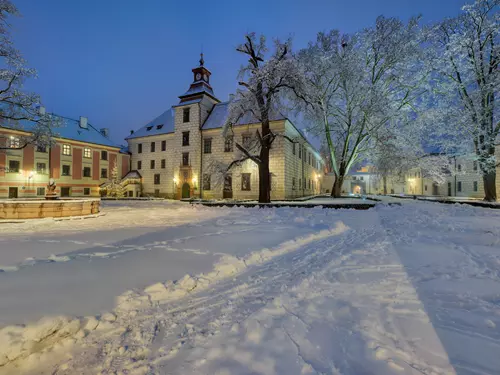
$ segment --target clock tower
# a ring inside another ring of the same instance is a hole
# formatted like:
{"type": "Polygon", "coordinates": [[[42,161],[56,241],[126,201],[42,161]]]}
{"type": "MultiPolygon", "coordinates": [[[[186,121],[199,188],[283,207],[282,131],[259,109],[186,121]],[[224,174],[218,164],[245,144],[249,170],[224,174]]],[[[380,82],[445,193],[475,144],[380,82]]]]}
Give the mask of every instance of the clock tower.
{"type": "Polygon", "coordinates": [[[218,103],[219,101],[215,96],[212,88],[210,84],[210,77],[211,73],[204,65],[204,60],[203,53],[202,53],[199,61],[200,65],[192,70],[193,74],[193,81],[189,88],[187,92],[180,96],[180,104],[185,103],[183,102],[199,99],[206,95],[213,99],[218,103]]]}

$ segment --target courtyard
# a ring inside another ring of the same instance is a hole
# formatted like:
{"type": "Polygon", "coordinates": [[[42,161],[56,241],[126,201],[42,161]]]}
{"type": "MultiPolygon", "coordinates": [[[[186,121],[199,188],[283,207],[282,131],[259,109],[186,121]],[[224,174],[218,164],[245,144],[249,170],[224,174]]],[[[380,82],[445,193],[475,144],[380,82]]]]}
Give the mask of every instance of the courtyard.
{"type": "Polygon", "coordinates": [[[368,210],[305,208],[213,208],[172,201],[104,201],[102,217],[67,221],[38,220],[0,226],[0,354],[0,374],[365,374],[495,374],[500,367],[500,211],[485,208],[404,200],[400,206],[379,205],[368,210]]]}

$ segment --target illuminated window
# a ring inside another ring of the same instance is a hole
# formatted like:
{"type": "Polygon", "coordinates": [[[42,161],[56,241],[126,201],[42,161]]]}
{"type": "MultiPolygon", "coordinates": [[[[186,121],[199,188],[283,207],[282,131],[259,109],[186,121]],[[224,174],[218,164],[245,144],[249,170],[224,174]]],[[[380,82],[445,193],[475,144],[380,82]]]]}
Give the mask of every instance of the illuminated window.
{"type": "Polygon", "coordinates": [[[20,139],[17,137],[13,137],[11,136],[8,144],[10,148],[20,148],[20,139]]]}
{"type": "Polygon", "coordinates": [[[91,158],[92,154],[91,156],[92,152],[91,149],[87,148],[85,148],[84,151],[84,157],[87,158],[91,158]]]}
{"type": "Polygon", "coordinates": [[[65,155],[71,155],[71,146],[66,144],[63,144],[62,150],[62,154],[65,155]]]}
{"type": "Polygon", "coordinates": [[[249,173],[242,173],[241,176],[242,176],[241,185],[241,190],[244,191],[250,191],[251,189],[251,174],[249,173]]]}

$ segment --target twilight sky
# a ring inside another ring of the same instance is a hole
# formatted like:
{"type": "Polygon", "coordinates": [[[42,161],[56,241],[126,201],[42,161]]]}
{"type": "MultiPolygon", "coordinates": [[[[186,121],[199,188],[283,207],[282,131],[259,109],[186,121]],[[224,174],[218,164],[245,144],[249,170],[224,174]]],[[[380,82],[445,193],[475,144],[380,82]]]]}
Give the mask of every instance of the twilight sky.
{"type": "Polygon", "coordinates": [[[178,96],[186,91],[192,79],[191,69],[197,65],[202,45],[205,56],[205,64],[212,72],[211,83],[218,98],[224,102],[236,88],[236,74],[244,59],[234,50],[247,32],[253,31],[265,34],[268,38],[293,36],[295,49],[304,47],[318,32],[336,28],[344,32],[351,32],[373,24],[378,15],[395,16],[405,20],[412,15],[422,14],[426,23],[458,14],[462,5],[473,0],[257,0],[251,1],[223,0],[209,1],[130,0],[13,0],[24,17],[13,20],[13,39],[30,65],[38,70],[39,79],[27,82],[26,88],[38,92],[48,110],[69,117],[87,116],[91,124],[98,128],[109,127],[112,140],[122,145],[130,130],[139,128],[171,106],[178,103],[178,96]]]}

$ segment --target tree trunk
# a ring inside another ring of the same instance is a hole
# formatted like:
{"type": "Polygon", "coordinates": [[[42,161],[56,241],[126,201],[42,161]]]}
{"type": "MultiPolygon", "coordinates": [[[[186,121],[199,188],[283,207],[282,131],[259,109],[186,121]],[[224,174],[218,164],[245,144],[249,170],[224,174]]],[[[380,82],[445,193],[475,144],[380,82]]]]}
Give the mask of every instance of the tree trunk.
{"type": "Polygon", "coordinates": [[[259,165],[259,203],[270,203],[270,182],[269,173],[270,175],[269,166],[269,147],[262,147],[260,154],[261,163],[259,165]]]}
{"type": "Polygon", "coordinates": [[[335,179],[332,189],[331,197],[336,198],[341,198],[341,191],[343,183],[344,177],[345,176],[336,176],[335,179]]]}
{"type": "Polygon", "coordinates": [[[494,168],[487,172],[483,172],[483,180],[485,197],[484,198],[485,201],[493,202],[497,200],[496,185],[496,168],[495,170],[494,168]]]}
{"type": "Polygon", "coordinates": [[[387,195],[387,177],[385,176],[383,176],[383,194],[386,195],[387,195]]]}

